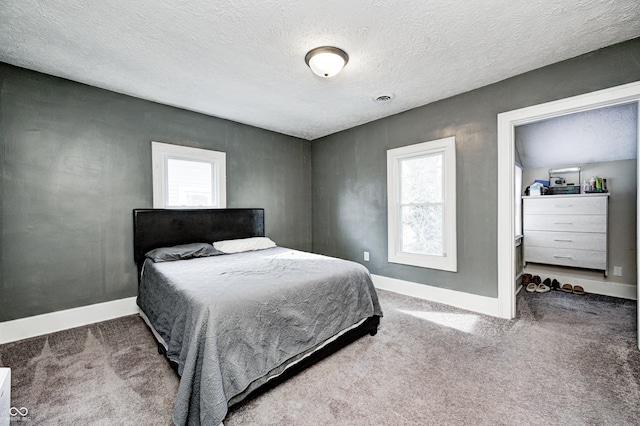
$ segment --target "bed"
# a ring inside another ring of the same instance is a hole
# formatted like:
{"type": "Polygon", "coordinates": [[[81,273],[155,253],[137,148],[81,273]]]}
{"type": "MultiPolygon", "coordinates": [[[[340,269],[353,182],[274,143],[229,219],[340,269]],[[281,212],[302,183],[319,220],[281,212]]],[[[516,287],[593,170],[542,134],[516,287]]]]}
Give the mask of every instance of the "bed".
{"type": "Polygon", "coordinates": [[[137,301],[142,316],[158,342],[159,350],[166,355],[181,377],[173,415],[174,424],[221,424],[229,409],[278,384],[305,368],[366,334],[375,335],[382,313],[368,270],[357,263],[276,246],[228,254],[207,255],[186,260],[154,262],[146,258],[146,254],[154,249],[197,243],[228,242],[264,240],[264,209],[219,209],[185,210],[135,209],[134,213],[134,255],[139,272],[139,288],[137,301]]]}

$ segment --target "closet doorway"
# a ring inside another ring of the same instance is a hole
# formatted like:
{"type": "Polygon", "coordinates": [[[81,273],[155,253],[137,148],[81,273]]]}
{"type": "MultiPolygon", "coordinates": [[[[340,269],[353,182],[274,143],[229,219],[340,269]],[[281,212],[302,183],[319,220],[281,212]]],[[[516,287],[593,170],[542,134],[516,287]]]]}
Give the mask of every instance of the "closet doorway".
{"type": "MultiPolygon", "coordinates": [[[[515,314],[515,290],[516,261],[514,213],[515,194],[513,188],[514,178],[515,148],[515,127],[538,122],[551,118],[623,104],[640,103],[640,81],[624,85],[561,100],[503,113],[498,115],[498,272],[498,296],[502,318],[513,318],[515,314]]],[[[639,200],[640,185],[637,185],[636,196],[639,200]]],[[[639,219],[637,215],[636,220],[636,228],[639,219]]],[[[636,185],[639,179],[636,174],[636,185]]],[[[638,319],[640,325],[640,313],[638,319]]]]}
{"type": "MultiPolygon", "coordinates": [[[[581,225],[576,229],[574,224],[562,225],[547,222],[550,213],[546,208],[529,218],[535,221],[529,225],[544,228],[537,232],[529,230],[530,241],[525,240],[517,251],[516,275],[526,263],[526,273],[582,287],[586,292],[629,299],[636,299],[636,216],[636,189],[638,126],[638,102],[632,102],[557,117],[515,127],[515,148],[516,163],[523,166],[523,190],[536,180],[544,181],[549,190],[562,198],[526,199],[530,205],[545,204],[563,214],[574,211],[577,216],[568,216],[573,220],[591,220],[594,211],[589,210],[589,216],[584,216],[584,207],[595,203],[602,206],[602,213],[609,216],[602,223],[606,228],[596,230],[597,224],[581,225]],[[606,178],[608,193],[584,195],[580,185],[592,177],[606,178]],[[556,181],[564,181],[566,186],[557,186],[556,181]],[[529,255],[521,259],[525,251],[529,255]]],[[[516,235],[523,234],[522,228],[518,228],[518,193],[515,204],[516,235]]]]}

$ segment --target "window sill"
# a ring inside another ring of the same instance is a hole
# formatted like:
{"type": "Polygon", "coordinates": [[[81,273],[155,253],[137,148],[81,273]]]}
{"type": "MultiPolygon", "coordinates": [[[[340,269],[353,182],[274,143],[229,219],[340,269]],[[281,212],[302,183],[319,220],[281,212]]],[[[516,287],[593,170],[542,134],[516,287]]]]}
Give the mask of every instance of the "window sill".
{"type": "Polygon", "coordinates": [[[390,255],[387,260],[391,263],[413,266],[430,269],[442,270],[452,272],[457,272],[457,263],[455,258],[443,256],[430,256],[402,253],[403,254],[390,255]]]}

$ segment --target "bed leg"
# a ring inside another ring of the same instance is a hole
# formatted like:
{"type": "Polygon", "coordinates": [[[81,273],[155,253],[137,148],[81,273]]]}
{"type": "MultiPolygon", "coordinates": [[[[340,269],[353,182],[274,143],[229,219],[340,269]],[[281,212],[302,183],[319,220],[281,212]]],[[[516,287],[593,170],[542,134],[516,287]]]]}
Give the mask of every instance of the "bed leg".
{"type": "Polygon", "coordinates": [[[379,324],[380,324],[380,317],[378,316],[374,316],[369,319],[370,321],[370,327],[369,334],[374,337],[377,333],[379,324]]]}

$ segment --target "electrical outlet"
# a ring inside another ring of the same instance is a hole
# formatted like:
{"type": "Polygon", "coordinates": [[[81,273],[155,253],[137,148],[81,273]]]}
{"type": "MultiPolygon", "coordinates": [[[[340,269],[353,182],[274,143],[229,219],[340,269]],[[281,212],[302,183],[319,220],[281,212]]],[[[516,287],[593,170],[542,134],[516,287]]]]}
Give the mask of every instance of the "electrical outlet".
{"type": "Polygon", "coordinates": [[[618,266],[614,266],[614,276],[622,276],[622,267],[618,266]]]}
{"type": "Polygon", "coordinates": [[[368,251],[364,251],[364,261],[368,261],[370,260],[369,253],[368,251]]]}

